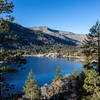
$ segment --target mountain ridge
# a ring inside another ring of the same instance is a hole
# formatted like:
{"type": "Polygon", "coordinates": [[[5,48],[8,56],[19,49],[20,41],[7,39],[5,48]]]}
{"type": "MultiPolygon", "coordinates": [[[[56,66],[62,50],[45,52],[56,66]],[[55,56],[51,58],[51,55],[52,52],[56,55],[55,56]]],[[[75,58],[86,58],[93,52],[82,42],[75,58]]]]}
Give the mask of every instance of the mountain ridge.
{"type": "Polygon", "coordinates": [[[71,38],[77,40],[81,42],[85,39],[83,38],[86,38],[86,35],[85,34],[81,34],[77,33],[79,34],[76,33],[65,31],[52,29],[46,26],[41,26],[39,27],[28,27],[29,29],[37,31],[41,31],[48,34],[53,36],[57,36],[63,39],[65,38],[63,37],[66,37],[71,38]],[[76,39],[76,38],[77,38],[78,39],[76,39]]]}
{"type": "Polygon", "coordinates": [[[35,27],[29,26],[31,27],[25,27],[30,29],[33,28],[34,30],[43,29],[48,29],[53,30],[59,32],[57,31],[62,32],[66,32],[74,34],[83,34],[81,33],[76,33],[69,31],[62,30],[58,29],[54,29],[47,26],[33,26],[35,27]]]}
{"type": "Polygon", "coordinates": [[[22,48],[25,47],[25,46],[30,48],[35,46],[39,46],[43,47],[41,46],[50,47],[55,46],[59,47],[70,46],[79,46],[82,42],[82,41],[85,37],[85,35],[72,33],[73,32],[68,32],[57,30],[51,29],[47,27],[23,27],[22,25],[15,23],[9,23],[9,28],[12,32],[13,31],[14,34],[18,36],[18,40],[12,40],[8,42],[10,43],[7,43],[7,42],[0,45],[0,47],[4,47],[4,46],[9,48],[9,44],[11,47],[12,48],[20,48],[18,47],[22,48]],[[13,45],[10,45],[11,44],[13,45]]]}

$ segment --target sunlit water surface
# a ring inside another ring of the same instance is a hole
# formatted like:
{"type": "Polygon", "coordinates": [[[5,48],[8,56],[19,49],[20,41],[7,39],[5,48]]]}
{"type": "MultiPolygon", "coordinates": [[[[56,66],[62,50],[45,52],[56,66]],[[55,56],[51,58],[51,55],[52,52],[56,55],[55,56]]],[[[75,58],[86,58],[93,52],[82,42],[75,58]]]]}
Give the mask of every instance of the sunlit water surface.
{"type": "Polygon", "coordinates": [[[14,84],[15,88],[15,89],[9,92],[16,92],[14,93],[19,92],[17,93],[22,92],[23,89],[22,88],[25,83],[25,80],[27,80],[28,75],[31,69],[32,69],[33,72],[37,81],[37,84],[40,86],[44,85],[45,83],[50,84],[52,81],[54,77],[55,72],[54,72],[58,66],[61,70],[61,73],[65,75],[65,74],[69,74],[74,71],[75,67],[77,67],[79,73],[80,73],[82,68],[82,64],[81,62],[71,61],[66,60],[62,59],[52,58],[41,57],[43,58],[34,57],[25,58],[27,59],[27,64],[18,67],[19,71],[15,73],[11,73],[6,75],[6,81],[10,84],[14,84]]]}

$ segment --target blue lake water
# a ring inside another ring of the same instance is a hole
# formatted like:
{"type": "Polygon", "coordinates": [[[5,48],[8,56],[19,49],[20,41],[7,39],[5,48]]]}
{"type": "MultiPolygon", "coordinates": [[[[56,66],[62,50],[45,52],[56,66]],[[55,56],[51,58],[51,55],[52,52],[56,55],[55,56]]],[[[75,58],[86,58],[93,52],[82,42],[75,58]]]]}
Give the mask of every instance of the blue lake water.
{"type": "MultiPolygon", "coordinates": [[[[74,71],[75,67],[77,67],[79,73],[80,73],[82,68],[82,64],[81,62],[71,61],[66,60],[62,59],[52,58],[41,57],[43,58],[34,57],[25,58],[27,59],[27,64],[21,66],[25,67],[25,69],[24,69],[21,67],[17,68],[19,69],[19,72],[7,74],[6,79],[7,82],[9,82],[9,84],[14,84],[17,92],[21,92],[22,91],[22,87],[27,79],[29,73],[32,68],[32,70],[33,72],[37,81],[37,84],[40,86],[44,85],[45,83],[50,84],[52,81],[54,77],[55,72],[54,72],[58,66],[61,70],[61,73],[64,74],[69,74],[74,71]]],[[[16,91],[12,91],[13,93],[16,91]]]]}

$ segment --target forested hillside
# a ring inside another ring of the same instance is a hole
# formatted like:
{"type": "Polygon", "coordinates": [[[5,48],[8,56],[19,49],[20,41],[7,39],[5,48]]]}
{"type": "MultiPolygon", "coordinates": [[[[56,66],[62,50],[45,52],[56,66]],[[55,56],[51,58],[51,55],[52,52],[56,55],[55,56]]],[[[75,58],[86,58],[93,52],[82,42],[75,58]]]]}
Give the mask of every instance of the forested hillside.
{"type": "MultiPolygon", "coordinates": [[[[12,44],[12,48],[13,46],[17,48],[17,47],[21,46],[20,47],[30,46],[30,47],[34,45],[41,46],[59,46],[59,47],[63,45],[72,46],[79,46],[79,44],[81,44],[85,37],[85,35],[80,34],[76,34],[69,32],[65,32],[56,30],[52,30],[52,29],[46,27],[34,28],[26,28],[18,24],[14,23],[9,23],[9,27],[13,34],[14,33],[16,35],[16,39],[18,36],[18,42],[17,39],[14,41],[9,41],[9,43],[13,43],[12,44]]],[[[2,48],[2,45],[7,47],[7,45],[8,43],[5,43],[1,45],[2,48]]]]}

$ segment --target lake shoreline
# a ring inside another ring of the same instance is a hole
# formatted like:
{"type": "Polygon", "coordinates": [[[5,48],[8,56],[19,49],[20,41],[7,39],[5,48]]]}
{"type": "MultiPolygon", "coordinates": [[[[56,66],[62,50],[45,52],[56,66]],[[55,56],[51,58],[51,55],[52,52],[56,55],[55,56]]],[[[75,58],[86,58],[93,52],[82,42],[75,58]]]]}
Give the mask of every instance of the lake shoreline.
{"type": "MultiPolygon", "coordinates": [[[[53,71],[57,70],[55,69],[59,67],[61,70],[62,76],[63,74],[65,78],[68,76],[74,71],[76,65],[78,69],[79,74],[81,72],[82,64],[81,62],[71,62],[61,59],[56,59],[55,57],[55,59],[48,57],[50,58],[44,57],[26,57],[27,61],[27,64],[26,65],[22,65],[22,67],[21,66],[19,67],[18,68],[19,71],[16,73],[9,73],[4,76],[8,78],[4,81],[7,82],[8,82],[11,87],[13,84],[14,88],[13,90],[12,88],[10,92],[13,93],[23,93],[21,92],[22,90],[23,85],[24,87],[25,82],[27,79],[28,73],[29,75],[30,70],[32,70],[35,76],[36,82],[37,80],[37,85],[41,87],[45,86],[46,83],[48,86],[52,86],[50,84],[54,85],[55,84],[54,81],[52,84],[52,79],[53,80],[55,76],[55,72],[53,71]],[[23,69],[21,68],[26,67],[27,68],[23,69]]],[[[61,84],[58,82],[56,83],[59,84],[57,83],[61,84]]]]}
{"type": "Polygon", "coordinates": [[[42,54],[30,55],[21,55],[24,57],[40,57],[38,58],[42,57],[55,58],[59,58],[64,59],[69,58],[72,59],[70,58],[74,59],[72,58],[76,59],[76,61],[84,62],[84,57],[80,56],[66,56],[64,55],[60,56],[56,53],[50,53],[48,54],[42,54]]]}

